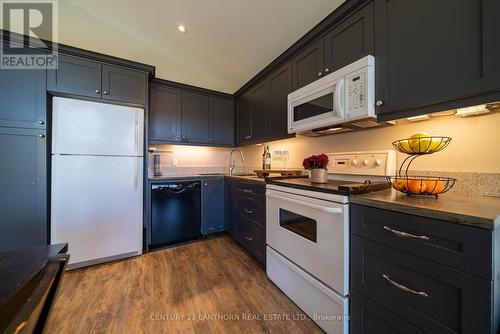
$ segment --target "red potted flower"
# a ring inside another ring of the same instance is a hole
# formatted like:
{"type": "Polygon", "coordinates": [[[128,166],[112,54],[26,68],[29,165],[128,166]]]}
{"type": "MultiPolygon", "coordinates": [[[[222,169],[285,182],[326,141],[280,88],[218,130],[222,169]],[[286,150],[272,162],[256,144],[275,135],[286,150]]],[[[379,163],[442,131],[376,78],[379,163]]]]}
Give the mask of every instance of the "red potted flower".
{"type": "Polygon", "coordinates": [[[306,170],[310,170],[310,178],[311,182],[316,183],[327,183],[327,177],[328,175],[327,168],[329,161],[328,155],[323,154],[318,155],[313,155],[303,160],[303,166],[306,170]]]}

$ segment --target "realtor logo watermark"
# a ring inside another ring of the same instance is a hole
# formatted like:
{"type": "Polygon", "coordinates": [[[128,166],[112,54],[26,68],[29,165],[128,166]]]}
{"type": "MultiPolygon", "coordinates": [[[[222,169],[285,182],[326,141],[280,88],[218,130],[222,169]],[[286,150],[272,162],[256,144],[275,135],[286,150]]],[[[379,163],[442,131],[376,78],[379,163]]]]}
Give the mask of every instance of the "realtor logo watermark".
{"type": "Polygon", "coordinates": [[[0,69],[52,69],[57,68],[58,14],[57,0],[47,0],[43,1],[33,0],[0,0],[0,13],[2,34],[2,38],[5,42],[0,44],[0,69]]]}

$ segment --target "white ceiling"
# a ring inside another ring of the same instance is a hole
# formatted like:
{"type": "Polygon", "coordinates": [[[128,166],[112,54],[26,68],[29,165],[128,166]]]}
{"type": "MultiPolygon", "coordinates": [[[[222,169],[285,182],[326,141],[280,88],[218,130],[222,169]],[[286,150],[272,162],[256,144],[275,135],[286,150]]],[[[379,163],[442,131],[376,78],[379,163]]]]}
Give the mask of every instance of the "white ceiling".
{"type": "Polygon", "coordinates": [[[341,4],[342,0],[143,0],[59,0],[59,42],[156,66],[156,76],[161,78],[217,90],[229,93],[233,93],[341,4]],[[177,24],[185,24],[188,34],[181,34],[177,29],[177,24]]]}

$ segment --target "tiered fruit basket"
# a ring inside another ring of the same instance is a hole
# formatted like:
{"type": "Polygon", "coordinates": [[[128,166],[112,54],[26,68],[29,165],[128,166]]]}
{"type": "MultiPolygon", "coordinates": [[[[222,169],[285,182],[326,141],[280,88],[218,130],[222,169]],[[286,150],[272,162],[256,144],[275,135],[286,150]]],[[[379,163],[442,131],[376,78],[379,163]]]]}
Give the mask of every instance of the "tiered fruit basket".
{"type": "Polygon", "coordinates": [[[452,178],[431,176],[408,175],[409,168],[413,161],[418,157],[422,155],[431,154],[441,151],[449,145],[451,138],[439,136],[425,136],[427,137],[410,138],[398,140],[392,143],[393,147],[399,152],[409,155],[404,160],[401,165],[396,176],[391,176],[387,178],[394,189],[409,195],[428,195],[437,196],[450,190],[457,179],[452,178]]]}

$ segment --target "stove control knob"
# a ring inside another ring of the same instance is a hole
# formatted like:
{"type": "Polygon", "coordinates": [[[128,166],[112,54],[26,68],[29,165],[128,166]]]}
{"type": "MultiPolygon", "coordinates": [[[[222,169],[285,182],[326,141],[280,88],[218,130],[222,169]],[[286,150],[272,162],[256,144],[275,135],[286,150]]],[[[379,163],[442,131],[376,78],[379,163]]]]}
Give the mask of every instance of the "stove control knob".
{"type": "Polygon", "coordinates": [[[363,162],[364,167],[365,166],[368,166],[369,164],[369,160],[367,159],[366,158],[363,162]]]}
{"type": "Polygon", "coordinates": [[[377,167],[378,166],[381,166],[382,164],[382,160],[380,159],[376,159],[375,163],[377,167]]]}
{"type": "Polygon", "coordinates": [[[355,159],[351,161],[352,166],[354,166],[354,167],[358,166],[358,161],[355,159]]]}

